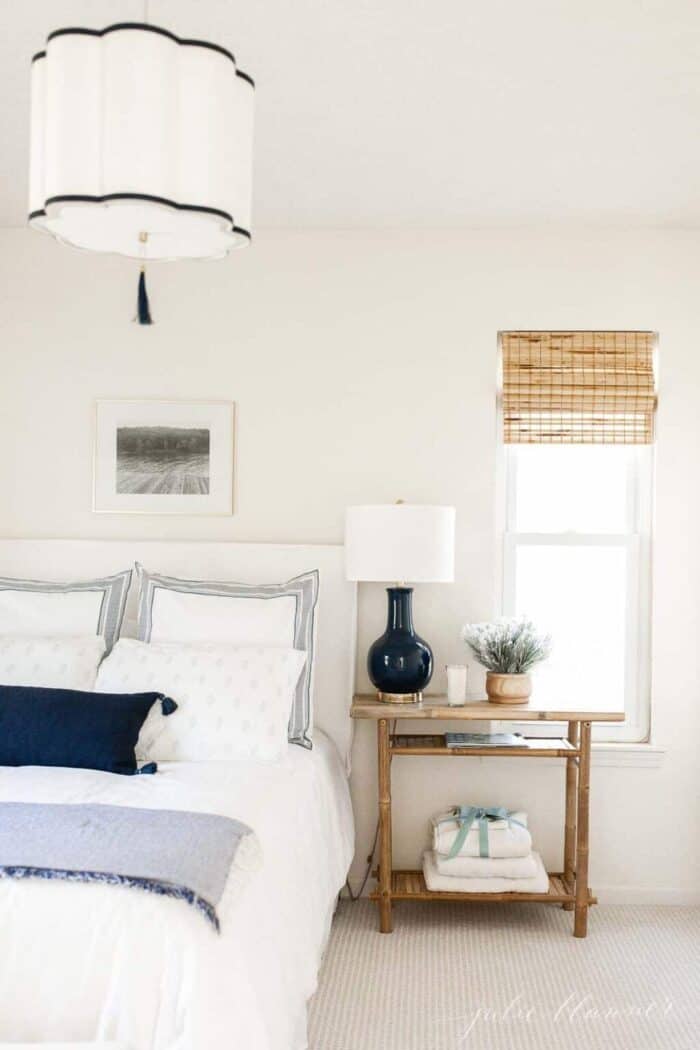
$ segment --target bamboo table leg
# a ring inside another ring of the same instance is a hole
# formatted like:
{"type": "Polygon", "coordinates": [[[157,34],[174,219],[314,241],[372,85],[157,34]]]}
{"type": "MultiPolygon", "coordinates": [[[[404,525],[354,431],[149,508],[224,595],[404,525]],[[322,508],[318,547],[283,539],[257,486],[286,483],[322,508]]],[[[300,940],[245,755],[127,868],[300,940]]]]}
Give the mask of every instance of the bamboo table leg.
{"type": "Polygon", "coordinates": [[[588,901],[589,897],[588,876],[589,841],[589,799],[591,740],[591,722],[582,722],[580,732],[580,748],[578,786],[576,869],[575,888],[576,892],[574,928],[574,936],[584,938],[587,933],[588,901]]]}
{"type": "MultiPolygon", "coordinates": [[[[563,868],[564,880],[569,890],[573,889],[575,873],[576,833],[577,782],[578,760],[573,757],[566,760],[566,793],[565,816],[564,859],[563,868]]],[[[568,740],[574,748],[578,748],[579,736],[579,726],[577,722],[568,722],[568,740]]],[[[563,910],[571,911],[575,908],[573,902],[567,902],[562,905],[563,910]]]]}
{"type": "Polygon", "coordinates": [[[389,746],[389,729],[388,720],[381,718],[377,723],[378,759],[378,779],[380,838],[379,869],[379,897],[380,929],[381,933],[391,933],[393,928],[391,891],[392,875],[392,838],[391,815],[391,756],[389,746]]]}

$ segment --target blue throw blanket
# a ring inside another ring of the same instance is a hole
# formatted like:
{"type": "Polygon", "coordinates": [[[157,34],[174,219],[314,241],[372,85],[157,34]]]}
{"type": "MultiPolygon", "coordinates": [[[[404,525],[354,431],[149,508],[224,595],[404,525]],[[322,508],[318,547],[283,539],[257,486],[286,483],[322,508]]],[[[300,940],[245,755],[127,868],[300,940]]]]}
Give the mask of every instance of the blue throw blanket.
{"type": "Polygon", "coordinates": [[[252,832],[248,826],[234,819],[218,815],[185,811],[145,809],[98,804],[46,804],[0,802],[0,878],[36,878],[117,884],[184,900],[201,911],[218,931],[219,919],[216,910],[241,841],[252,832]]]}

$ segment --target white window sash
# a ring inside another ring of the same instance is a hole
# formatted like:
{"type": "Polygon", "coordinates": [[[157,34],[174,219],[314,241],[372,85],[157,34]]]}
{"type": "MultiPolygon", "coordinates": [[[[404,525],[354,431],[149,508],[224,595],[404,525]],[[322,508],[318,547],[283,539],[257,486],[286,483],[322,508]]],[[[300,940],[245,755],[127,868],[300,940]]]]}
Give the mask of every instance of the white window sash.
{"type": "MultiPolygon", "coordinates": [[[[593,739],[600,742],[639,742],[648,740],[650,731],[650,700],[651,542],[650,537],[652,494],[652,448],[640,448],[630,458],[627,476],[627,523],[630,531],[623,533],[536,532],[515,532],[517,455],[513,447],[506,447],[506,531],[504,537],[502,585],[502,609],[505,616],[514,616],[516,611],[515,586],[518,548],[522,546],[623,547],[626,551],[626,589],[625,688],[622,700],[626,716],[625,724],[599,724],[593,727],[593,739]]],[[[538,727],[538,734],[558,736],[565,732],[564,724],[549,723],[538,727]]],[[[532,733],[532,723],[513,723],[514,731],[532,733]]]]}

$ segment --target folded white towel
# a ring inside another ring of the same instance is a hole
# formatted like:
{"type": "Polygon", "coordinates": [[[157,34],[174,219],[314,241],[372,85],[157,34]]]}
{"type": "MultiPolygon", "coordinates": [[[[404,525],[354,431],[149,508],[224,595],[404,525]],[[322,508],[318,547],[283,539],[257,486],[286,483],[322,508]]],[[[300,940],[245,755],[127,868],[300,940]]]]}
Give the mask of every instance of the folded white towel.
{"type": "Polygon", "coordinates": [[[440,875],[462,878],[504,878],[513,879],[534,877],[537,872],[537,864],[532,853],[524,857],[503,858],[458,856],[450,860],[440,854],[435,854],[436,868],[440,875]]]}
{"type": "MultiPolygon", "coordinates": [[[[525,857],[531,852],[532,844],[531,836],[527,828],[527,813],[520,811],[512,813],[513,823],[509,825],[506,821],[496,821],[488,823],[489,858],[506,858],[525,857]]],[[[449,812],[433,818],[433,849],[447,858],[459,832],[459,825],[449,812]]],[[[459,856],[468,857],[480,857],[478,822],[474,822],[460,850],[459,856]]]]}
{"type": "Polygon", "coordinates": [[[437,868],[434,851],[425,851],[423,861],[423,871],[427,889],[433,891],[440,891],[486,893],[519,892],[546,893],[549,886],[549,878],[539,854],[533,852],[532,856],[536,865],[536,874],[530,878],[501,878],[497,877],[479,878],[459,878],[455,876],[441,875],[437,868]]]}

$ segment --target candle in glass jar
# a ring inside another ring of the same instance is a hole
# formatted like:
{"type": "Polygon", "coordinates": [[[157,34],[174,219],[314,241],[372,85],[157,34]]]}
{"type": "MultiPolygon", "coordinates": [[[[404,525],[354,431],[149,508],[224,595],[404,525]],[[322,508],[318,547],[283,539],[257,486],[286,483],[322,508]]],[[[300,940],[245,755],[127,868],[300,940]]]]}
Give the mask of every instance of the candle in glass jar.
{"type": "Polygon", "coordinates": [[[446,669],[447,677],[447,692],[448,704],[454,706],[463,705],[466,701],[467,679],[467,669],[466,665],[447,665],[446,669]]]}

